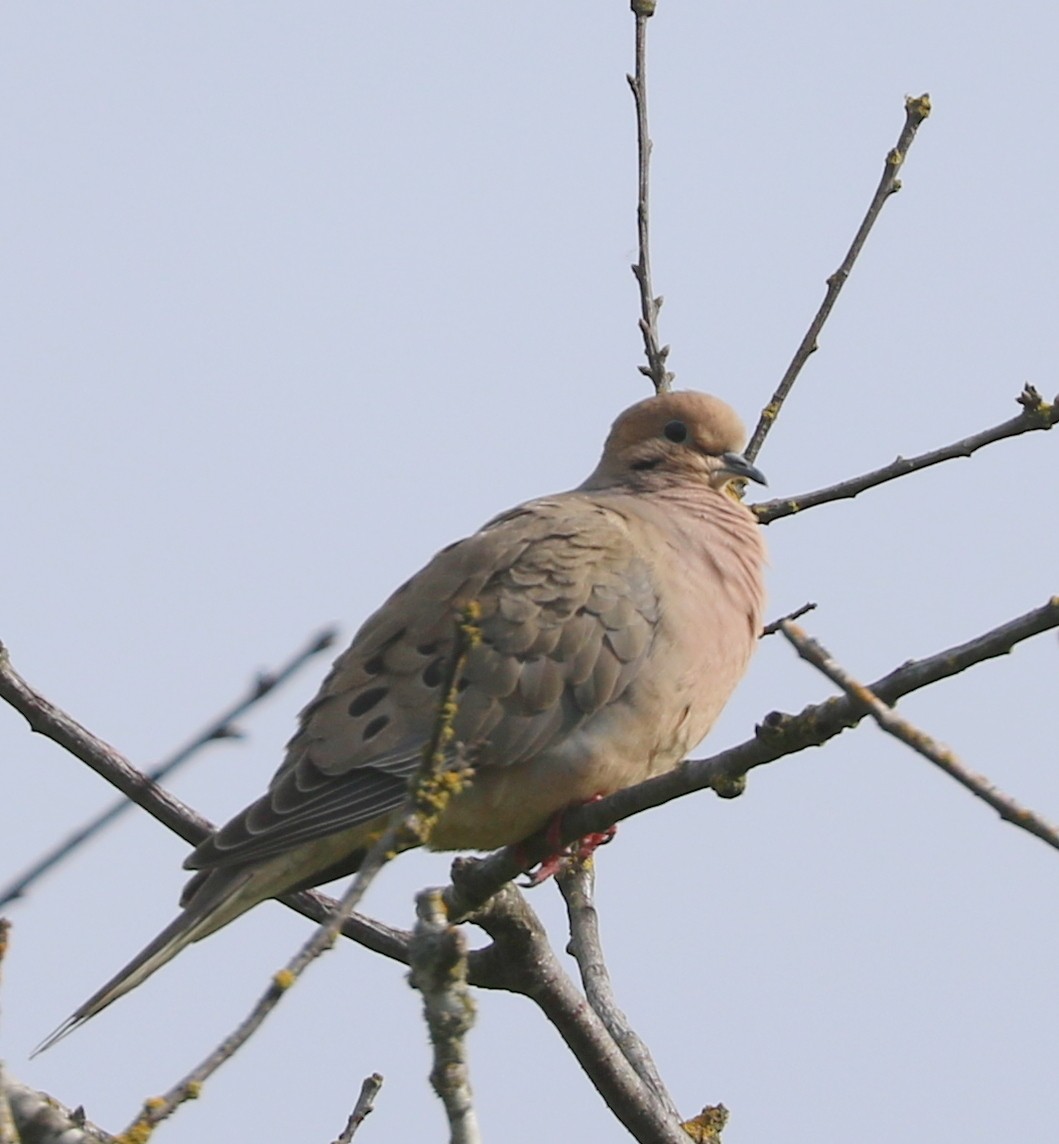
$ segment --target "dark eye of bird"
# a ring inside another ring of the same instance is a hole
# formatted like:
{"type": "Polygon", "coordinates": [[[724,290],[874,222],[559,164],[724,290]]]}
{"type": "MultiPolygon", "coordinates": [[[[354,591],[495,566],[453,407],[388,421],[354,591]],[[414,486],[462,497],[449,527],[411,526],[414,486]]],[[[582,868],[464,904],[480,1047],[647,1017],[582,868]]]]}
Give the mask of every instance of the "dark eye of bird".
{"type": "Polygon", "coordinates": [[[666,438],[675,443],[682,443],[687,439],[688,433],[688,429],[685,423],[679,420],[672,420],[665,425],[663,431],[666,438]]]}

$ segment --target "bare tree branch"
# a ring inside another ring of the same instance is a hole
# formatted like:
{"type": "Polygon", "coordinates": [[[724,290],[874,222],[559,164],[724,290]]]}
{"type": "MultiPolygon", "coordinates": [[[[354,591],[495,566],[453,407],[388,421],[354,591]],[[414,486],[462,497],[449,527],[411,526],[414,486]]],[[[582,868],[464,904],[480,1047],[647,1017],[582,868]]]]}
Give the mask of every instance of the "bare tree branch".
{"type": "MultiPolygon", "coordinates": [[[[688,1144],[688,1137],[621,1053],[601,1021],[562,968],[550,946],[542,923],[515,885],[506,884],[470,919],[489,934],[494,944],[478,953],[479,974],[491,987],[522,994],[533,1000],[555,1027],[612,1112],[636,1140],[648,1144],[688,1144]]],[[[463,858],[453,864],[453,877],[459,883],[481,860],[463,858]]]]}
{"type": "Polygon", "coordinates": [[[817,604],[813,602],[807,602],[795,610],[780,618],[765,625],[762,630],[760,638],[772,635],[780,631],[784,621],[789,620],[795,620],[816,609],[817,604]]]}
{"type": "MultiPolygon", "coordinates": [[[[0,1062],[0,1144],[19,1144],[19,1134],[16,1126],[7,1094],[6,1076],[2,1062],[0,1062]]],[[[10,935],[11,925],[8,919],[0,917],[0,971],[7,952],[10,935]]]]}
{"type": "Polygon", "coordinates": [[[382,1086],[384,1078],[379,1073],[374,1073],[363,1081],[360,1093],[353,1110],[342,1133],[332,1144],[350,1144],[357,1130],[374,1108],[374,1102],[382,1086]]]}
{"type": "MultiPolygon", "coordinates": [[[[334,628],[321,630],[275,672],[259,672],[247,693],[219,715],[205,728],[158,766],[146,772],[148,781],[158,782],[179,768],[210,742],[242,737],[234,722],[294,674],[313,657],[333,645],[337,634],[334,628]]],[[[133,805],[128,799],[117,801],[66,837],[0,891],[0,907],[23,896],[33,883],[88,841],[133,805]]]]}
{"type": "MultiPolygon", "coordinates": [[[[673,770],[601,799],[569,810],[563,815],[559,844],[565,844],[694,791],[712,789],[723,798],[741,794],[748,771],[824,742],[857,725],[867,713],[862,704],[842,695],[805,708],[798,716],[772,711],[757,728],[753,738],[709,758],[686,760],[673,770]]],[[[966,642],[921,660],[910,661],[870,685],[874,695],[891,704],[901,697],[962,672],[972,665],[1010,652],[1018,642],[1059,626],[1059,595],[1043,606],[966,642]]],[[[555,848],[555,840],[542,831],[518,845],[495,852],[468,869],[445,891],[451,917],[455,920],[472,912],[500,887],[555,848]]]]}
{"type": "Polygon", "coordinates": [[[851,498],[868,489],[951,459],[969,457],[984,446],[1036,430],[1048,430],[1059,421],[1059,397],[1051,404],[1045,402],[1033,386],[1027,385],[1017,399],[1023,411],[1013,418],[948,445],[912,458],[897,457],[891,464],[828,487],[801,495],[762,502],[749,506],[763,525],[821,504],[851,498]]]}
{"type": "Polygon", "coordinates": [[[889,197],[901,188],[898,175],[919,127],[930,114],[931,104],[929,95],[925,93],[918,97],[907,97],[905,103],[905,122],[895,147],[887,154],[882,175],[864,218],[842,263],[827,280],[827,290],[820,306],[769,403],[763,409],[745,454],[750,461],[756,458],[789,393],[808,358],[817,349],[819,336],[870,232],[889,197]]]}
{"type": "Polygon", "coordinates": [[[6,1073],[3,1063],[0,1061],[0,1144],[20,1144],[19,1134],[7,1095],[6,1073]]]}
{"type": "Polygon", "coordinates": [[[998,789],[988,778],[967,768],[950,749],[936,742],[927,734],[899,716],[892,707],[882,701],[867,687],[860,683],[841,667],[821,644],[792,622],[783,621],[782,632],[802,658],[814,666],[846,692],[850,699],[863,706],[880,727],[932,762],[996,811],[1002,819],[1029,832],[1054,848],[1059,849],[1059,830],[1054,826],[998,789]]]}
{"type": "Polygon", "coordinates": [[[632,92],[636,109],[638,157],[638,201],[637,205],[638,261],[631,267],[638,284],[641,309],[640,326],[648,365],[638,367],[641,373],[650,378],[657,394],[670,390],[674,375],[665,368],[670,346],[661,346],[658,329],[658,315],[664,299],[653,294],[650,254],[650,162],[653,145],[649,135],[646,64],[646,45],[647,21],[655,12],[656,0],[630,0],[635,19],[635,74],[626,76],[632,92]]]}
{"type": "Polygon", "coordinates": [[[481,1144],[481,1136],[473,1103],[465,1038],[474,1024],[475,1005],[467,985],[467,961],[466,940],[462,931],[448,922],[440,890],[430,889],[418,893],[416,900],[417,923],[412,937],[410,982],[423,996],[424,1010],[433,1050],[433,1065],[430,1075],[431,1085],[444,1104],[450,1128],[450,1144],[481,1144]]]}
{"type": "Polygon", "coordinates": [[[193,1070],[161,1097],[149,1098],[124,1135],[137,1140],[167,1118],[184,1102],[198,1097],[203,1083],[250,1038],[311,963],[333,945],[344,923],[384,865],[404,849],[427,840],[431,826],[449,798],[459,790],[459,781],[452,781],[448,745],[453,740],[453,725],[458,709],[457,680],[464,667],[469,649],[481,637],[475,624],[480,613],[476,603],[468,604],[457,625],[456,639],[430,740],[424,752],[421,764],[411,781],[404,807],[368,851],[363,862],[335,908],[272,981],[245,1019],[193,1070]],[[447,770],[450,781],[442,781],[447,770]]]}
{"type": "Polygon", "coordinates": [[[659,1073],[647,1046],[631,1027],[627,1017],[617,1003],[603,952],[594,897],[594,862],[590,859],[584,860],[575,859],[564,864],[556,879],[566,904],[571,936],[569,951],[577,962],[586,998],[603,1023],[615,1044],[642,1081],[649,1087],[670,1118],[679,1124],[681,1117],[659,1073]]]}
{"type": "Polygon", "coordinates": [[[25,718],[34,732],[43,734],[85,763],[129,798],[187,841],[196,844],[213,831],[210,823],[148,778],[118,752],[32,689],[13,669],[6,647],[0,642],[0,696],[25,718]]]}
{"type": "MultiPolygon", "coordinates": [[[[604,829],[621,820],[696,790],[711,789],[726,798],[740,793],[748,770],[822,743],[859,722],[865,711],[846,697],[834,697],[795,716],[774,712],[765,717],[752,739],[709,758],[685,761],[678,768],[594,803],[569,810],[563,817],[562,844],[604,829]]],[[[181,837],[196,844],[213,831],[212,824],[146,778],[123,757],[29,687],[14,670],[0,644],[0,694],[38,730],[81,759],[181,837]]],[[[910,661],[870,686],[885,703],[954,675],[973,665],[1008,652],[1021,641],[1059,626],[1059,596],[1044,605],[963,644],[918,661],[910,661]]],[[[462,880],[460,891],[452,887],[445,891],[453,920],[471,911],[506,882],[541,860],[555,845],[540,833],[516,848],[509,847],[490,856],[462,880]]],[[[407,934],[365,919],[351,918],[341,927],[344,935],[390,958],[407,963],[407,934]]],[[[319,919],[329,900],[320,894],[302,893],[279,899],[310,918],[319,919]]],[[[475,959],[471,954],[471,982],[476,984],[475,959]]]]}
{"type": "Polygon", "coordinates": [[[5,1080],[4,1091],[21,1144],[119,1144],[117,1139],[86,1120],[82,1109],[71,1110],[53,1098],[12,1080],[5,1080]]]}
{"type": "MultiPolygon", "coordinates": [[[[366,915],[354,913],[343,922],[341,932],[343,936],[372,951],[400,963],[408,964],[411,932],[390,926],[366,915]]],[[[320,923],[332,914],[337,906],[337,900],[319,891],[309,890],[283,896],[277,900],[310,920],[320,923]]]]}
{"type": "MultiPolygon", "coordinates": [[[[32,730],[49,738],[88,766],[122,792],[133,802],[190,844],[196,845],[216,830],[211,822],[151,780],[127,759],[33,689],[14,669],[4,646],[0,643],[0,697],[26,718],[32,730]]],[[[342,926],[343,935],[376,952],[399,961],[407,962],[408,933],[359,915],[352,915],[342,926]]],[[[284,895],[279,901],[319,924],[336,908],[336,900],[314,890],[284,895]]]]}
{"type": "Polygon", "coordinates": [[[330,917],[320,924],[310,938],[274,977],[249,1014],[204,1060],[162,1096],[149,1098],[123,1135],[131,1139],[138,1139],[173,1114],[183,1102],[199,1097],[203,1083],[252,1036],[312,961],[332,946],[344,920],[355,907],[381,869],[397,853],[398,837],[404,825],[402,819],[392,824],[374,844],[330,917]]]}

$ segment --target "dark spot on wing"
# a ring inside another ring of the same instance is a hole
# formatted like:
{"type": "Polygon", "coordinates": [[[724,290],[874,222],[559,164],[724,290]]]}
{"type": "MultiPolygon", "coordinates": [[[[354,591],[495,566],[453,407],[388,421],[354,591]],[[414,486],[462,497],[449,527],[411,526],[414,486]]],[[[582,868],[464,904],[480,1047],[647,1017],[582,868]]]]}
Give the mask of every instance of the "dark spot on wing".
{"type": "Polygon", "coordinates": [[[433,660],[424,670],[422,674],[422,681],[428,688],[433,688],[439,685],[444,677],[444,668],[446,660],[444,655],[433,660]]]}
{"type": "Polygon", "coordinates": [[[378,735],[390,722],[390,717],[386,715],[381,715],[372,720],[365,728],[362,736],[365,742],[378,735]]]}
{"type": "Polygon", "coordinates": [[[358,717],[368,712],[382,700],[388,693],[388,687],[375,687],[361,692],[350,702],[348,710],[351,716],[358,717]]]}

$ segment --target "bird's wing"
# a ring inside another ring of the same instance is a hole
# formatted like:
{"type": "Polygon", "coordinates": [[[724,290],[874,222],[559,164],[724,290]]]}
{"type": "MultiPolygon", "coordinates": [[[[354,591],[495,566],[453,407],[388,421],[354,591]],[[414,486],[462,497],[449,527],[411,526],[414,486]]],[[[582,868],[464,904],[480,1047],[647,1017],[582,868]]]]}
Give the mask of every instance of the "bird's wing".
{"type": "Polygon", "coordinates": [[[437,717],[441,688],[453,652],[457,612],[473,599],[480,605],[482,642],[470,652],[461,678],[455,733],[477,766],[510,766],[537,755],[622,696],[647,655],[659,621],[659,604],[648,566],[623,515],[584,494],[573,493],[527,504],[491,521],[480,532],[443,550],[366,621],[301,716],[301,725],[267,793],[196,849],[185,865],[193,869],[238,865],[279,854],[301,843],[372,821],[399,806],[437,717]]]}

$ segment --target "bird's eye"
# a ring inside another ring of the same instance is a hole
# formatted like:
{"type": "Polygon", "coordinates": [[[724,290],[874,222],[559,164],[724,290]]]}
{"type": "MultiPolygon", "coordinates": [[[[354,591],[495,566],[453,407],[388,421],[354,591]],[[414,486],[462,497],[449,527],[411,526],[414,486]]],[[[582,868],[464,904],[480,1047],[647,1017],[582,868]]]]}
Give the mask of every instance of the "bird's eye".
{"type": "Polygon", "coordinates": [[[666,438],[675,443],[682,443],[688,438],[688,429],[685,423],[679,420],[672,420],[664,426],[663,432],[666,438]]]}

